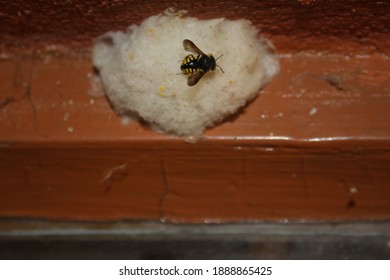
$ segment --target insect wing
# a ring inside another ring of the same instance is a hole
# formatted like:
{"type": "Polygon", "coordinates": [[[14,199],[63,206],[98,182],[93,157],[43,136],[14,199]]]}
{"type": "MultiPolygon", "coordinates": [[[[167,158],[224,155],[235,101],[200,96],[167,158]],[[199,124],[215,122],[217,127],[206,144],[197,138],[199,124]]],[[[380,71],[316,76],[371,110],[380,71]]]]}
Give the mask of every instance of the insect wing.
{"type": "Polygon", "coordinates": [[[196,54],[205,55],[193,42],[187,39],[186,38],[183,42],[183,46],[186,51],[189,51],[196,54]]]}
{"type": "Polygon", "coordinates": [[[198,72],[193,75],[189,76],[187,80],[187,84],[188,86],[192,86],[196,84],[197,84],[198,81],[203,77],[206,72],[200,71],[198,72]]]}

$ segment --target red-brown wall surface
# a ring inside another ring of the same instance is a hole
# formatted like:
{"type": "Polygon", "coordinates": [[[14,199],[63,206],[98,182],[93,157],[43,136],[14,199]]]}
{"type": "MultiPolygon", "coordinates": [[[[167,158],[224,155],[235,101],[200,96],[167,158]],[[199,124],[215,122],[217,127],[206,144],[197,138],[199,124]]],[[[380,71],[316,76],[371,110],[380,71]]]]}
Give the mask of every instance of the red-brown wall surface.
{"type": "Polygon", "coordinates": [[[295,52],[303,50],[319,50],[324,51],[355,52],[361,49],[371,52],[388,53],[390,44],[388,39],[390,22],[389,13],[389,3],[385,1],[373,1],[301,0],[294,1],[290,0],[242,1],[227,0],[211,1],[141,1],[137,0],[129,1],[120,0],[116,1],[76,1],[8,1],[1,5],[0,22],[0,39],[3,45],[15,47],[60,43],[74,47],[90,46],[93,38],[109,30],[124,30],[131,24],[138,24],[147,17],[159,13],[170,7],[179,10],[184,9],[188,11],[188,15],[203,18],[226,17],[230,19],[246,18],[252,21],[262,32],[265,36],[273,40],[278,50],[282,52],[295,52]]]}
{"type": "Polygon", "coordinates": [[[15,1],[0,5],[0,38],[1,42],[0,73],[0,217],[37,217],[72,220],[102,220],[139,219],[181,222],[274,221],[315,221],[388,220],[390,216],[390,72],[389,2],[382,1],[277,1],[69,1],[56,3],[43,1],[15,1]],[[128,25],[140,23],[144,18],[164,11],[168,7],[188,10],[188,15],[203,18],[223,17],[251,19],[275,45],[280,54],[281,72],[262,92],[260,96],[239,113],[220,125],[206,131],[204,139],[195,144],[189,144],[178,138],[153,132],[145,124],[134,122],[124,126],[103,96],[91,96],[90,79],[94,72],[89,58],[93,38],[107,31],[125,29],[128,25]]]}

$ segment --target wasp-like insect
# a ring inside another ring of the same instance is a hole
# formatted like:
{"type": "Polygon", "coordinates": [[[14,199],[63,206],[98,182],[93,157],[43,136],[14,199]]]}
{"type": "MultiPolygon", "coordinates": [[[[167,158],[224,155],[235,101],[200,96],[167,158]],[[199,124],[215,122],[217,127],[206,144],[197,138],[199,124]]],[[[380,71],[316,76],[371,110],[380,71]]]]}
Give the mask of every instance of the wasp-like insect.
{"type": "Polygon", "coordinates": [[[182,73],[189,76],[187,80],[188,86],[192,86],[196,84],[209,70],[214,71],[216,66],[224,73],[224,72],[220,66],[215,63],[222,55],[215,59],[211,54],[207,55],[200,50],[191,40],[185,39],[183,42],[183,46],[186,51],[189,51],[197,55],[195,58],[192,54],[186,56],[182,62],[181,67],[182,73]]]}

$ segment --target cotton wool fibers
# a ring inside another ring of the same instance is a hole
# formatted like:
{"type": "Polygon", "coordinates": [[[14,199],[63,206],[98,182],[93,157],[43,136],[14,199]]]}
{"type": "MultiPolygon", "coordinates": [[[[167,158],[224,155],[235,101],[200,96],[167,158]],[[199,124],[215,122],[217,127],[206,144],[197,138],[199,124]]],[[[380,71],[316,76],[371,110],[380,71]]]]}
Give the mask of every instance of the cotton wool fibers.
{"type": "Polygon", "coordinates": [[[183,17],[173,14],[150,16],[139,26],[131,25],[126,32],[108,32],[96,40],[93,50],[93,63],[99,72],[107,95],[115,110],[123,116],[140,117],[148,122],[157,131],[183,136],[200,137],[206,127],[212,126],[234,113],[259,94],[260,90],[279,70],[278,60],[270,43],[259,36],[257,29],[247,20],[229,20],[222,18],[207,20],[201,20],[190,17],[183,17]],[[187,76],[181,73],[180,66],[182,61],[190,52],[183,50],[183,39],[189,39],[207,55],[211,54],[216,58],[223,56],[216,63],[223,69],[224,73],[218,68],[205,74],[195,86],[187,86],[187,76]]]}

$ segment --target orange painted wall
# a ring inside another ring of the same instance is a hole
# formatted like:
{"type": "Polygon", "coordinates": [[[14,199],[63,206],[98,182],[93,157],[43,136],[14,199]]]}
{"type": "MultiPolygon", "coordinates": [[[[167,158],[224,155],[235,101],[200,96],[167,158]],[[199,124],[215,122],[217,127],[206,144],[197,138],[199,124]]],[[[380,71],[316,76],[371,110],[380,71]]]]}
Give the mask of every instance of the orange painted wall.
{"type": "Polygon", "coordinates": [[[0,16],[1,59],[0,64],[0,217],[34,217],[71,220],[98,220],[139,219],[179,222],[283,221],[327,221],[388,220],[390,216],[390,65],[389,57],[390,43],[388,34],[389,4],[384,1],[211,1],[206,5],[201,1],[113,1],[77,1],[55,4],[36,1],[28,3],[17,1],[3,6],[0,16]],[[189,15],[204,18],[221,17],[250,19],[274,42],[281,57],[281,72],[249,106],[217,127],[206,131],[204,139],[195,144],[185,143],[182,139],[156,133],[143,124],[134,122],[124,126],[104,96],[90,96],[90,77],[94,72],[90,59],[91,40],[105,31],[122,29],[170,6],[189,10],[189,15]]]}

